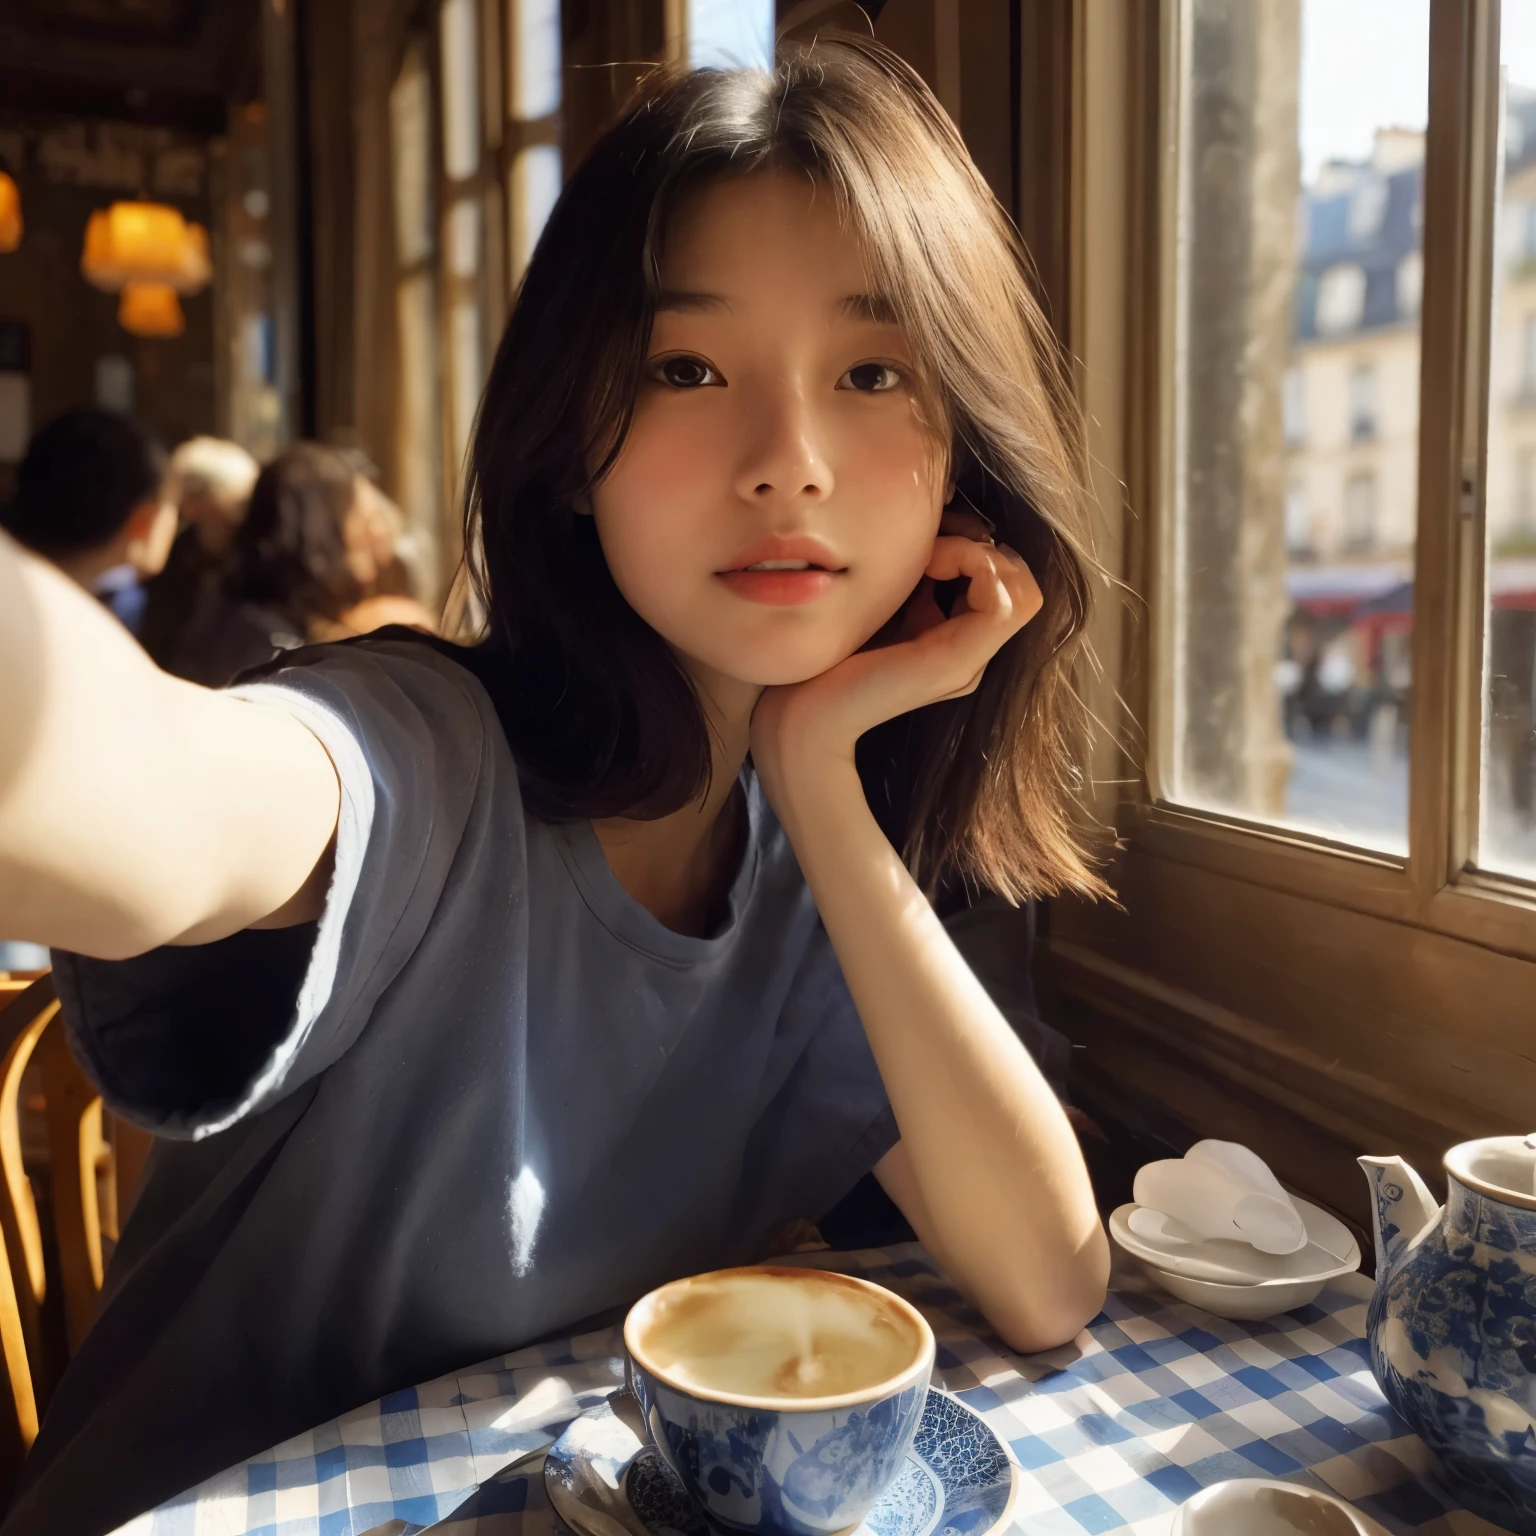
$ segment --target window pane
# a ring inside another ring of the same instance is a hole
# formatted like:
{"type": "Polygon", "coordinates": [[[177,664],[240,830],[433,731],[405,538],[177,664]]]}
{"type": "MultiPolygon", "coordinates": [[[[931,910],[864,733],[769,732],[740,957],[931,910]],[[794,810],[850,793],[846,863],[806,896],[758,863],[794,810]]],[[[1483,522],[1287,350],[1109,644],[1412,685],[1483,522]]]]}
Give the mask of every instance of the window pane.
{"type": "Polygon", "coordinates": [[[396,496],[419,549],[429,555],[435,566],[428,573],[430,589],[435,591],[441,574],[435,567],[440,542],[438,522],[441,490],[440,438],[438,396],[437,306],[432,274],[424,269],[406,277],[397,284],[398,388],[397,428],[394,443],[396,496]]]}
{"type": "Polygon", "coordinates": [[[1504,0],[1501,21],[1501,70],[1504,112],[1495,253],[1486,481],[1486,520],[1488,555],[1481,814],[1478,863],[1487,869],[1536,880],[1536,737],[1533,733],[1533,694],[1536,690],[1536,0],[1504,0]]]}
{"type": "Polygon", "coordinates": [[[774,38],[774,0],[687,0],[686,17],[688,62],[695,67],[717,67],[766,66],[772,57],[774,38]]]}
{"type": "Polygon", "coordinates": [[[480,128],[475,0],[443,0],[439,17],[443,99],[443,165],[448,178],[458,181],[473,176],[478,168],[480,152],[480,128]]]}
{"type": "Polygon", "coordinates": [[[1179,233],[1176,458],[1174,706],[1171,799],[1185,804],[1291,827],[1370,849],[1407,852],[1407,716],[1416,496],[1423,157],[1428,75],[1428,0],[1305,0],[1256,6],[1251,0],[1188,0],[1186,18],[1179,233]]]}
{"type": "Polygon", "coordinates": [[[549,116],[558,110],[561,99],[561,61],[560,10],[558,0],[510,0],[508,15],[509,76],[511,81],[511,116],[520,121],[532,121],[549,116]]]}
{"type": "Polygon", "coordinates": [[[401,267],[415,267],[432,253],[432,211],[430,81],[420,45],[413,45],[407,52],[399,74],[390,91],[390,126],[396,256],[401,267]]]}
{"type": "MultiPolygon", "coordinates": [[[[508,0],[509,65],[512,82],[512,116],[525,125],[550,116],[559,110],[562,91],[562,65],[559,0],[508,0]]],[[[515,155],[509,172],[506,204],[508,221],[510,281],[515,290],[562,187],[562,156],[557,142],[526,144],[515,155]]]]}
{"type": "Polygon", "coordinates": [[[449,420],[455,471],[462,470],[485,375],[482,344],[482,319],[480,307],[472,298],[449,305],[448,326],[449,354],[448,364],[449,420]]]}
{"type": "Polygon", "coordinates": [[[508,202],[511,243],[511,265],[514,283],[521,278],[544,226],[558,199],[562,185],[562,161],[559,147],[551,143],[523,148],[514,159],[510,176],[510,196],[508,202]]]}

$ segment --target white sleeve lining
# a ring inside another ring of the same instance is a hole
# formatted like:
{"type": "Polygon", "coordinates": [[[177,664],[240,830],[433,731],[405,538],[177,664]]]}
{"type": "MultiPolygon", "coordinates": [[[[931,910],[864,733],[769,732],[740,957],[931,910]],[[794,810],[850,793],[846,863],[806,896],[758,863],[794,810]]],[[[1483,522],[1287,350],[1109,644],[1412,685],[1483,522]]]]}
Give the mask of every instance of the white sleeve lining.
{"type": "Polygon", "coordinates": [[[274,1097],[333,991],[342,934],[357,885],[374,818],[375,804],[373,777],[357,738],[340,717],[299,690],[269,683],[255,683],[227,689],[229,696],[284,709],[313,733],[329,754],[338,776],[340,797],[333,870],[308,967],[298,995],[293,1022],[259,1074],[251,1082],[240,1100],[215,1121],[200,1125],[194,1133],[195,1141],[220,1133],[274,1097]]]}

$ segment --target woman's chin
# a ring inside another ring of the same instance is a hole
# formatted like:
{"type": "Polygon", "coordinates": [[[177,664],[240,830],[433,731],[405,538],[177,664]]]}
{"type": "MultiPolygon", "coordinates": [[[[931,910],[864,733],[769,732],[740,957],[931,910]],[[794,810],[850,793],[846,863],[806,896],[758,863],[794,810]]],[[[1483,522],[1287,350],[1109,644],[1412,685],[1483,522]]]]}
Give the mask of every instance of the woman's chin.
{"type": "Polygon", "coordinates": [[[761,688],[791,686],[814,679],[851,657],[860,649],[857,636],[820,637],[819,643],[806,643],[811,637],[774,637],[758,643],[727,644],[716,634],[708,645],[672,643],[672,649],[696,677],[714,676],[742,686],[761,688]]]}
{"type": "Polygon", "coordinates": [[[834,667],[853,653],[839,652],[825,656],[794,656],[776,655],[748,658],[733,658],[731,663],[721,669],[744,682],[760,688],[792,686],[809,681],[834,667]]]}

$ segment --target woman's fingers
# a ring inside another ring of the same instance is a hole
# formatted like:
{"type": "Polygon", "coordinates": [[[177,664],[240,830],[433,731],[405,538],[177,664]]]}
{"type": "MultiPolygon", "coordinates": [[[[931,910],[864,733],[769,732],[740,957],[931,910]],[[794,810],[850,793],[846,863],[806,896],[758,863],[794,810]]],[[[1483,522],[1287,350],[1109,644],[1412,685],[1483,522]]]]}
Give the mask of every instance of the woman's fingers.
{"type": "Polygon", "coordinates": [[[794,691],[819,700],[827,720],[835,719],[849,742],[881,722],[933,702],[964,697],[976,690],[993,655],[1041,609],[1041,595],[1027,564],[1012,550],[948,531],[937,538],[927,570],[900,617],[868,647],[794,691]],[[947,617],[934,598],[934,582],[966,581],[966,592],[947,617]]]}
{"type": "Polygon", "coordinates": [[[939,537],[925,574],[937,581],[969,579],[970,585],[965,597],[968,611],[1008,619],[1016,629],[1026,623],[1040,611],[1044,599],[1029,567],[1016,552],[1004,545],[983,545],[963,537],[939,537]]]}
{"type": "Polygon", "coordinates": [[[941,535],[962,537],[978,543],[987,544],[993,542],[993,530],[985,520],[973,512],[961,510],[946,510],[942,515],[940,525],[941,535]]]}

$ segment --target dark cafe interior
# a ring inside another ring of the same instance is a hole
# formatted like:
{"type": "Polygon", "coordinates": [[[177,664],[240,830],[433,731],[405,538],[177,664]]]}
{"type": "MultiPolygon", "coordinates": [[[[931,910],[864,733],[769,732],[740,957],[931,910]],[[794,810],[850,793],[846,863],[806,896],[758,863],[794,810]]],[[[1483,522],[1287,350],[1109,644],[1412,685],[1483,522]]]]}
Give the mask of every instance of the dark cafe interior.
{"type": "Polygon", "coordinates": [[[0,1536],[1483,1536],[1536,1536],[1536,0],[0,0],[0,1536]]]}

